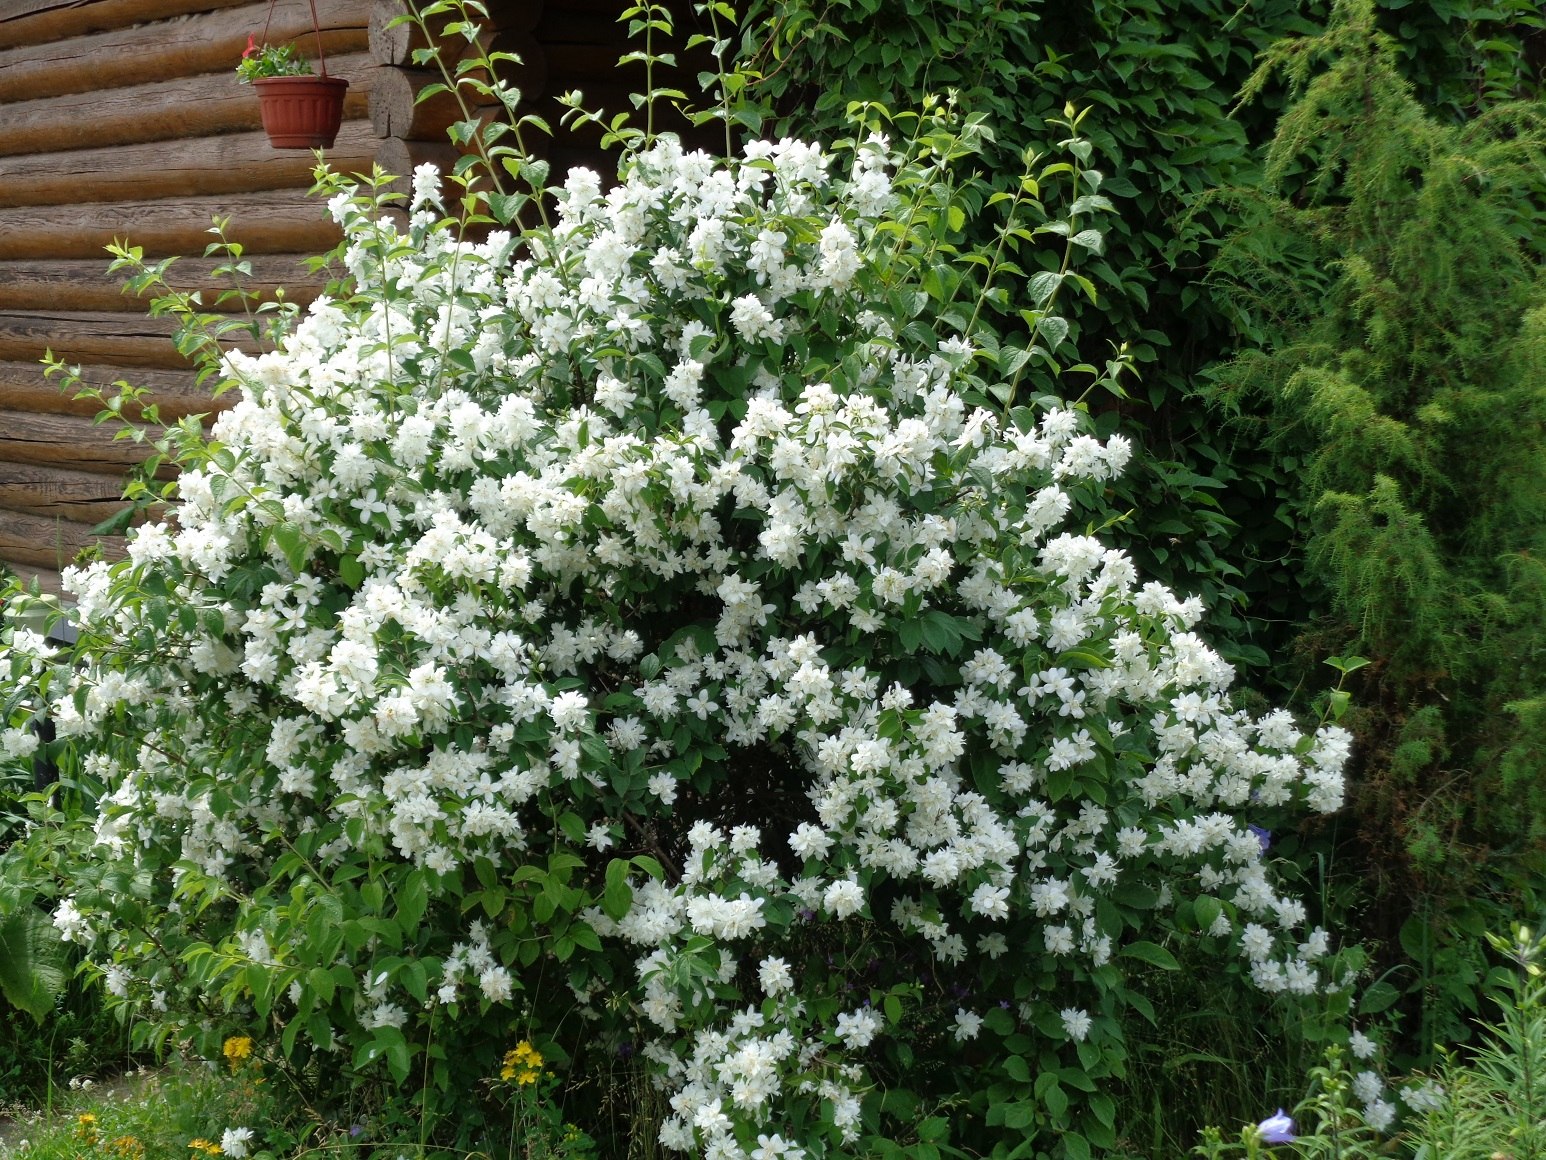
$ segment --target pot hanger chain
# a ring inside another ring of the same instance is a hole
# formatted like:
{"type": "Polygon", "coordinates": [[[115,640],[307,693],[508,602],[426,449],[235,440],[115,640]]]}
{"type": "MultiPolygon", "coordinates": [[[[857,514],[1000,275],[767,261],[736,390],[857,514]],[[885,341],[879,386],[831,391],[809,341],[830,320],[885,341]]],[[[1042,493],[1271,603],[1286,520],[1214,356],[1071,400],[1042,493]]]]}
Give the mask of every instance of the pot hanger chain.
{"type": "MultiPolygon", "coordinates": [[[[320,26],[316,6],[316,0],[308,0],[310,8],[319,56],[320,74],[321,78],[328,78],[325,55],[320,34],[320,26]]],[[[267,43],[269,29],[278,0],[271,0],[265,25],[263,39],[263,44],[267,43]]]]}

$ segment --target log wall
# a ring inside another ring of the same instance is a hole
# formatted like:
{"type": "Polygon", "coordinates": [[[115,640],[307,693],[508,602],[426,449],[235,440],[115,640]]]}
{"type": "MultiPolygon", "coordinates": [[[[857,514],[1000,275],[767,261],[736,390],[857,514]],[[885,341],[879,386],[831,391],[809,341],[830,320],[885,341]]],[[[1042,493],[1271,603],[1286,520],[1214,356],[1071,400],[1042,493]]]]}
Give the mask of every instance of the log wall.
{"type": "MultiPolygon", "coordinates": [[[[213,217],[229,218],[228,237],[242,244],[254,268],[250,288],[307,302],[320,286],[299,260],[333,247],[337,231],[307,196],[314,161],[307,151],[273,151],[263,137],[256,95],[236,82],[233,69],[250,34],[262,37],[270,0],[12,0],[0,4],[0,561],[57,591],[59,570],[94,542],[90,529],[120,510],[124,473],[141,455],[140,445],[94,423],[95,405],[63,395],[38,364],[47,349],[81,367],[84,380],[104,388],[121,379],[147,389],[166,420],[217,408],[168,342],[169,329],[109,276],[104,246],[126,238],[152,258],[189,254],[173,267],[172,284],[193,290],[210,286],[213,263],[201,258],[213,217]]],[[[336,170],[368,172],[373,163],[402,176],[424,161],[455,162],[445,129],[463,113],[449,98],[415,104],[414,95],[430,77],[411,56],[420,43],[411,28],[390,26],[409,0],[315,0],[329,72],[350,80],[344,126],[327,158],[336,170]]],[[[486,47],[522,57],[505,78],[522,90],[523,103],[558,128],[557,94],[578,88],[612,113],[627,107],[625,93],[643,81],[639,65],[621,72],[615,62],[630,46],[617,16],[626,0],[491,0],[486,47]]],[[[308,0],[276,0],[267,40],[293,43],[310,59],[317,53],[308,0]]],[[[556,179],[575,162],[608,169],[594,140],[565,137],[542,146],[556,179]]],[[[691,32],[691,0],[681,0],[677,20],[691,32]]],[[[111,539],[98,545],[111,555],[123,546],[111,539]]],[[[684,77],[707,64],[684,61],[684,77]]]]}
{"type": "MultiPolygon", "coordinates": [[[[255,270],[250,288],[270,295],[280,285],[305,302],[318,288],[299,260],[334,245],[336,232],[306,195],[315,159],[304,151],[274,151],[266,143],[254,92],[236,82],[233,69],[250,34],[262,36],[269,0],[25,0],[0,6],[0,561],[54,589],[60,569],[95,541],[90,530],[120,510],[125,471],[143,457],[144,446],[94,422],[96,405],[61,393],[38,365],[46,350],[81,366],[85,380],[105,388],[122,379],[147,389],[167,420],[217,407],[169,342],[170,329],[108,274],[105,245],[125,238],[153,257],[193,255],[173,266],[173,284],[186,289],[215,289],[211,261],[201,258],[214,215],[231,217],[230,237],[246,246],[255,270]]],[[[369,95],[380,69],[368,48],[373,0],[318,0],[317,9],[329,71],[351,81],[342,132],[327,159],[340,170],[369,170],[382,144],[369,119],[369,95]]],[[[268,40],[296,42],[313,59],[317,47],[306,0],[277,0],[268,40]]],[[[122,547],[110,539],[100,545],[109,555],[122,547]]]]}

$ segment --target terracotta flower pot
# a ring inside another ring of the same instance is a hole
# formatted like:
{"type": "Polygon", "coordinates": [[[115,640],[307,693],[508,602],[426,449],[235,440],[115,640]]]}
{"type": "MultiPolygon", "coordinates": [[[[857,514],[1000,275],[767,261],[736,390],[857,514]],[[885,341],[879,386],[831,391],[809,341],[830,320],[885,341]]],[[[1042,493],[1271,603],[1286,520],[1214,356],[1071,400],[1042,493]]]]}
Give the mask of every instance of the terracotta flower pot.
{"type": "Polygon", "coordinates": [[[279,149],[307,149],[332,147],[341,124],[344,98],[349,82],[341,78],[306,75],[257,78],[251,82],[258,91],[263,126],[272,146],[279,149]]]}

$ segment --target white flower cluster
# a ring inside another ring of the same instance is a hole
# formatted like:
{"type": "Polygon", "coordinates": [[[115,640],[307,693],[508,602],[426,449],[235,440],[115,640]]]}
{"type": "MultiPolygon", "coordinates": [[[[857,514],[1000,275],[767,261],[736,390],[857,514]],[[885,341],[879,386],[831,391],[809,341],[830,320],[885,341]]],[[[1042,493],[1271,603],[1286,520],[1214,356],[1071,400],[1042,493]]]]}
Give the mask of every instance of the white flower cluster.
{"type": "MultiPolygon", "coordinates": [[[[551,229],[456,243],[420,183],[406,236],[356,197],[334,199],[358,299],[317,302],[276,352],[228,357],[243,397],[217,420],[209,453],[184,465],[176,522],[138,529],[126,564],[71,571],[84,633],[157,647],[71,673],[55,712],[62,730],[84,738],[141,722],[139,759],[116,766],[98,835],[103,856],[261,884],[297,834],[319,834],[318,873],[361,851],[398,860],[446,890],[481,861],[506,872],[552,850],[564,816],[579,820],[572,849],[632,841],[620,818],[680,827],[681,868],[660,878],[633,873],[627,913],[585,912],[606,953],[633,958],[633,1003],[659,1034],[647,1051],[672,1089],[663,1143],[707,1156],[804,1155],[781,1109],[816,1104],[841,1142],[857,1138],[866,1051],[895,1028],[860,996],[827,1020],[813,1010],[845,980],[804,971],[784,944],[820,924],[888,925],[939,964],[994,963],[1009,949],[1073,976],[1113,963],[1127,935],[1111,909],[1124,887],[1161,887],[1223,900],[1209,935],[1235,938],[1264,989],[1303,991],[1319,987],[1329,941],[1273,883],[1248,813],[1300,801],[1323,811],[1339,806],[1347,737],[1334,727],[1303,734],[1283,712],[1255,719],[1229,705],[1230,668],[1193,631],[1201,607],[1139,577],[1121,550],[1061,526],[1130,459],[1126,440],[1092,438],[1078,412],[1059,405],[994,413],[967,402],[965,385],[982,367],[970,337],[933,329],[897,244],[903,177],[884,139],[871,138],[837,180],[831,156],[801,142],[757,143],[732,165],[660,141],[606,195],[589,172],[570,173],[551,229]],[[728,822],[708,804],[746,794],[742,755],[783,772],[786,833],[728,822]]],[[[431,999],[451,1006],[508,1002],[520,967],[510,936],[480,925],[441,952],[431,999]]],[[[1102,1018],[1051,993],[1019,1007],[1047,1011],[1066,1042],[1107,1034],[1102,1018]]],[[[414,1001],[382,981],[364,1027],[401,1026],[414,1001]]],[[[956,1040],[983,1040],[983,1016],[965,1005],[952,1013],[956,1040]]],[[[64,937],[84,939],[87,920],[67,901],[55,919],[64,937]]]]}
{"type": "MultiPolygon", "coordinates": [[[[1380,1044],[1355,1027],[1350,1034],[1349,1049],[1358,1069],[1352,1080],[1352,1092],[1360,1103],[1364,1121],[1378,1132],[1386,1133],[1397,1120],[1398,1110],[1379,1065],[1380,1044]]],[[[1432,1078],[1412,1077],[1396,1093],[1412,1113],[1420,1116],[1441,1107],[1447,1098],[1446,1090],[1432,1078]]]]}

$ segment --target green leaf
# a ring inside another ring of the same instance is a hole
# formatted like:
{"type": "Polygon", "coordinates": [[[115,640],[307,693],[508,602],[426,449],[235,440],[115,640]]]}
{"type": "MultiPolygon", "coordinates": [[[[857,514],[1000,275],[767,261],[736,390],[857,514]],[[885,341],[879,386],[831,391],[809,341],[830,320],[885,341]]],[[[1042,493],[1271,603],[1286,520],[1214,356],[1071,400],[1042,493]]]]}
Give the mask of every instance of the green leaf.
{"type": "Polygon", "coordinates": [[[411,1069],[411,1054],[409,1046],[401,1030],[394,1027],[382,1027],[376,1029],[370,1046],[372,1050],[372,1059],[384,1053],[386,1057],[388,1068],[394,1080],[400,1083],[406,1082],[411,1069]]]}
{"type": "Polygon", "coordinates": [[[409,934],[417,928],[425,912],[428,901],[428,892],[423,870],[415,869],[408,872],[396,896],[397,918],[402,930],[409,934]]]}
{"type": "Polygon", "coordinates": [[[602,904],[603,912],[614,921],[620,920],[626,916],[632,904],[633,892],[627,881],[628,873],[632,864],[626,859],[613,859],[608,865],[606,873],[606,881],[602,904]]]}
{"type": "Polygon", "coordinates": [[[1003,1123],[1005,1127],[1014,1130],[1023,1131],[1030,1128],[1037,1122],[1037,1105],[1031,1100],[1020,1100],[1008,1105],[1004,1109],[1003,1123]]]}
{"type": "Polygon", "coordinates": [[[1039,1093],[1042,1101],[1054,1123],[1061,1123],[1066,1116],[1069,1105],[1069,1097],[1058,1083],[1054,1082],[1049,1084],[1039,1093]]]}
{"type": "Polygon", "coordinates": [[[306,976],[307,984],[323,1003],[330,1003],[334,997],[336,984],[334,979],[329,971],[318,966],[310,969],[306,976]]]}
{"type": "Polygon", "coordinates": [[[0,996],[12,1006],[27,1013],[40,1025],[54,1009],[54,1000],[65,990],[64,947],[48,916],[30,906],[0,919],[0,996]]]}
{"type": "Polygon", "coordinates": [[[1063,275],[1053,272],[1045,271],[1035,275],[1030,279],[1027,287],[1033,305],[1038,309],[1045,308],[1061,283],[1063,275]]]}
{"type": "Polygon", "coordinates": [[[365,572],[357,557],[352,555],[346,555],[339,560],[339,576],[350,589],[358,589],[363,581],[365,572]]]}
{"type": "Polygon", "coordinates": [[[1223,913],[1223,903],[1215,897],[1204,895],[1195,900],[1193,906],[1195,919],[1200,930],[1207,931],[1223,913]]]}
{"type": "Polygon", "coordinates": [[[1358,1004],[1358,1010],[1361,1015],[1372,1015],[1381,1013],[1391,1007],[1400,997],[1399,990],[1385,980],[1378,980],[1369,986],[1364,992],[1358,1004]]]}
{"type": "Polygon", "coordinates": [[[1180,970],[1179,963],[1169,951],[1152,942],[1141,940],[1124,946],[1119,953],[1123,957],[1136,959],[1167,971],[1180,970]]]}
{"type": "Polygon", "coordinates": [[[287,521],[274,526],[271,530],[273,541],[280,549],[292,571],[298,573],[303,570],[306,557],[306,546],[302,529],[294,523],[287,521]]]}

